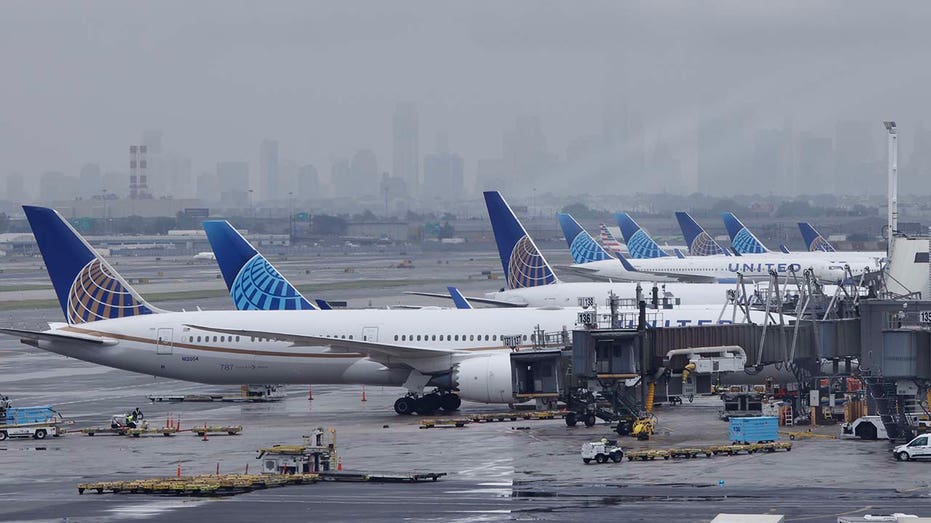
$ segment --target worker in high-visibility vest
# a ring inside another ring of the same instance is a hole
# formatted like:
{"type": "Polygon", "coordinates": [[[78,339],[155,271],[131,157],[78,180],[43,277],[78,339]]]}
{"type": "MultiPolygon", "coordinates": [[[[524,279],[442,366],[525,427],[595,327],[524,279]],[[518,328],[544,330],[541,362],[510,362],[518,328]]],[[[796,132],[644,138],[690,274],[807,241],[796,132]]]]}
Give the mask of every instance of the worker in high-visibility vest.
{"type": "Polygon", "coordinates": [[[682,372],[682,384],[686,383],[691,373],[695,371],[696,366],[694,362],[691,362],[685,366],[682,372]]]}

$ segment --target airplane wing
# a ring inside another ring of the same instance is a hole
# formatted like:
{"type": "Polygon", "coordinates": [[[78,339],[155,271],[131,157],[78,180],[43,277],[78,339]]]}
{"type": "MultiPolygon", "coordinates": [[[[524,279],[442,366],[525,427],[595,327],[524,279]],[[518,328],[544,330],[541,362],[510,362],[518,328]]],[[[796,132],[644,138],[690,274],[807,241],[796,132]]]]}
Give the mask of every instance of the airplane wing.
{"type": "MultiPolygon", "coordinates": [[[[499,307],[522,308],[528,306],[525,304],[516,303],[480,297],[465,297],[469,302],[476,303],[482,303],[499,307]]],[[[449,294],[412,291],[405,291],[404,294],[415,295],[448,299],[453,299],[449,294]]]]}
{"type": "Polygon", "coordinates": [[[0,333],[19,338],[24,341],[28,340],[41,341],[79,343],[84,343],[93,345],[110,346],[115,345],[119,342],[114,339],[74,333],[51,332],[36,331],[20,329],[0,328],[0,333]]]}
{"type": "Polygon", "coordinates": [[[342,352],[354,352],[368,354],[378,361],[384,361],[383,357],[410,360],[465,354],[469,352],[451,349],[405,346],[357,340],[340,339],[280,332],[220,328],[190,324],[184,326],[201,330],[235,335],[257,337],[283,341],[289,341],[297,345],[329,346],[332,350],[342,352]]]}

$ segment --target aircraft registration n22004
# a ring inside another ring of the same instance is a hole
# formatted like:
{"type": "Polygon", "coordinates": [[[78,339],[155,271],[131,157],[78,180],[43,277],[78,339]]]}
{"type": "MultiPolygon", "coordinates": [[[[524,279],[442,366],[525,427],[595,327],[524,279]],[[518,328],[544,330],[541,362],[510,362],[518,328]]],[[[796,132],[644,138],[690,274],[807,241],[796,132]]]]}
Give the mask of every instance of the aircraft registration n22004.
{"type": "MultiPolygon", "coordinates": [[[[67,322],[51,323],[48,331],[3,328],[0,332],[20,338],[25,343],[48,351],[115,368],[157,376],[211,384],[276,383],[305,384],[359,384],[404,386],[409,392],[394,404],[400,414],[433,412],[438,409],[456,410],[461,399],[489,403],[513,403],[509,345],[532,346],[536,331],[555,332],[574,326],[579,308],[530,309],[347,310],[337,311],[304,310],[279,302],[279,310],[166,312],[146,302],[55,210],[27,205],[25,209],[67,322]]],[[[672,324],[715,322],[721,307],[680,307],[653,317],[653,321],[672,324]]],[[[532,242],[521,242],[520,249],[531,258],[539,254],[532,242]]],[[[632,318],[636,312],[628,309],[621,318],[632,318]]]]}

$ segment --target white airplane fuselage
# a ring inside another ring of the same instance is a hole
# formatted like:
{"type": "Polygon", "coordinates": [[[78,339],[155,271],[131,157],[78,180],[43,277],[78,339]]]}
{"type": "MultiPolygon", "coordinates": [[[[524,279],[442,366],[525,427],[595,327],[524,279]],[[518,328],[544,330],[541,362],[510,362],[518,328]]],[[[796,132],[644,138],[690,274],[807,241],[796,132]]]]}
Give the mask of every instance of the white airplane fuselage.
{"type": "MultiPolygon", "coordinates": [[[[38,348],[106,366],[156,376],[210,384],[237,384],[248,383],[404,385],[413,371],[434,374],[450,374],[450,382],[463,399],[491,403],[512,403],[510,350],[501,336],[520,336],[520,346],[530,346],[537,326],[548,334],[574,328],[579,308],[550,309],[396,310],[296,311],[202,311],[153,314],[62,326],[46,332],[89,336],[106,340],[104,344],[40,339],[29,343],[38,348]],[[368,357],[363,353],[345,351],[323,344],[306,345],[194,328],[191,324],[212,329],[270,332],[282,335],[328,337],[335,340],[362,341],[393,347],[433,349],[413,359],[368,357]]],[[[716,323],[720,307],[682,307],[647,314],[651,325],[694,325],[716,323]]],[[[625,309],[620,316],[622,327],[636,326],[637,310],[625,309]]]]}
{"type": "MultiPolygon", "coordinates": [[[[548,285],[504,290],[485,294],[486,298],[533,307],[544,307],[548,306],[571,307],[577,306],[579,297],[593,297],[598,306],[603,307],[611,292],[621,299],[636,299],[636,287],[640,285],[643,299],[649,302],[652,298],[653,280],[641,282],[560,282],[548,285]]],[[[679,299],[682,305],[697,306],[722,306],[727,298],[727,291],[735,288],[734,284],[724,284],[714,283],[698,284],[674,282],[657,284],[660,299],[668,295],[672,300],[679,299]]]]}

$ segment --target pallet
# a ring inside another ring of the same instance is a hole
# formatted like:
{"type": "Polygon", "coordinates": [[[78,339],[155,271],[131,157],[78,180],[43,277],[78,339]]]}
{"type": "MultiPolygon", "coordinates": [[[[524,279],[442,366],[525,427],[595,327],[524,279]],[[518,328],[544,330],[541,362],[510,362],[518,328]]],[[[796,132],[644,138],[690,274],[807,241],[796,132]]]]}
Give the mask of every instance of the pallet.
{"type": "Polygon", "coordinates": [[[315,483],[320,477],[316,474],[282,475],[207,475],[188,477],[155,478],[129,481],[116,481],[89,483],[82,483],[77,486],[79,495],[91,489],[97,493],[173,495],[178,496],[217,496],[232,495],[260,489],[272,488],[290,485],[315,483]]]}
{"type": "Polygon", "coordinates": [[[194,435],[202,437],[206,434],[208,435],[240,435],[243,429],[241,425],[237,426],[212,426],[200,427],[196,426],[190,429],[186,429],[194,433],[194,435]]]}

